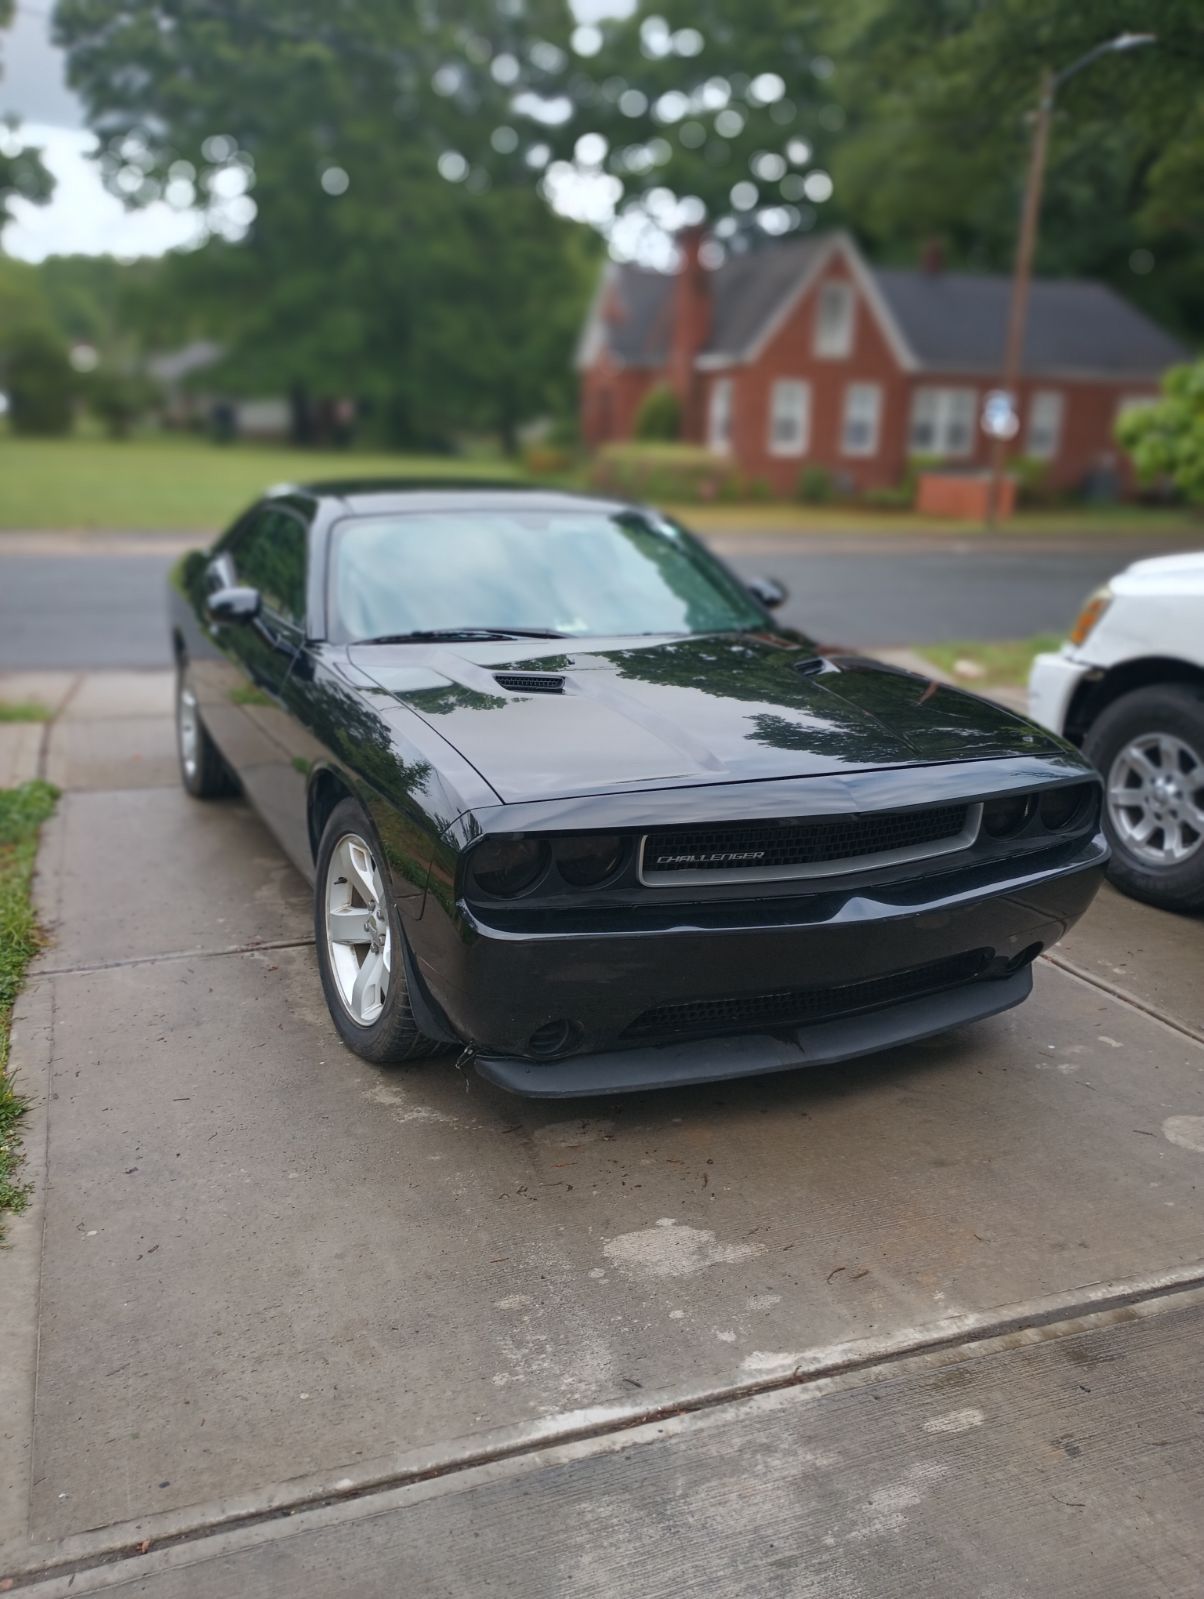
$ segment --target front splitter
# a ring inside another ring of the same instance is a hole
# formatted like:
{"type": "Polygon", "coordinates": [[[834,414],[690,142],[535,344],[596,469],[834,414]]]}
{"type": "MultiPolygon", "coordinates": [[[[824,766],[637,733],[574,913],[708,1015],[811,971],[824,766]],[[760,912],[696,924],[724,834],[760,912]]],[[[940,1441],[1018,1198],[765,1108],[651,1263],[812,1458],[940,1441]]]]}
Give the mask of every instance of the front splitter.
{"type": "Polygon", "coordinates": [[[509,1057],[478,1055],[473,1063],[482,1077],[509,1092],[536,1098],[586,1097],[708,1083],[805,1067],[827,1066],[926,1038],[1012,1008],[1028,997],[1033,987],[1032,967],[1026,966],[1009,977],[977,981],[942,993],[913,999],[878,1010],[792,1028],[608,1051],[549,1063],[530,1062],[509,1057]]]}

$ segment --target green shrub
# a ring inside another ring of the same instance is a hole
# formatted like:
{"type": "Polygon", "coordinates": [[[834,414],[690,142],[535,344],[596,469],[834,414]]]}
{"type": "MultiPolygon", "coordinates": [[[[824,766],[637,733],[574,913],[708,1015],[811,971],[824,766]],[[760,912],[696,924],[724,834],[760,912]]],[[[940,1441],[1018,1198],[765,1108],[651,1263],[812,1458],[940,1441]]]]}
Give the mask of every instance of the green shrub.
{"type": "Polygon", "coordinates": [[[685,503],[700,503],[731,497],[730,486],[743,481],[728,459],[711,454],[701,446],[679,444],[615,443],[603,447],[595,457],[590,474],[591,486],[600,491],[628,499],[685,503]]]}
{"type": "Polygon", "coordinates": [[[803,467],[799,476],[796,494],[800,501],[807,504],[818,505],[828,503],[834,498],[835,486],[831,473],[825,467],[815,464],[811,464],[803,467]]]}
{"type": "Polygon", "coordinates": [[[1166,478],[1193,504],[1204,505],[1204,359],[1170,369],[1163,379],[1163,397],[1153,405],[1128,408],[1118,417],[1115,430],[1118,442],[1132,457],[1139,478],[1146,484],[1166,478]]]}
{"type": "Polygon", "coordinates": [[[10,405],[9,420],[14,434],[56,436],[69,433],[72,423],[72,405],[75,382],[66,347],[52,331],[38,327],[31,327],[12,334],[5,341],[2,365],[10,405]]]}
{"type": "Polygon", "coordinates": [[[112,368],[100,368],[88,377],[83,387],[89,409],[104,425],[109,436],[114,439],[127,438],[134,424],[145,416],[155,403],[158,393],[156,385],[145,376],[112,368]]]}
{"type": "Polygon", "coordinates": [[[911,508],[914,502],[914,491],[904,483],[894,487],[882,487],[866,490],[860,497],[860,503],[866,507],[883,510],[906,510],[911,508]]]}
{"type": "Polygon", "coordinates": [[[634,423],[634,437],[643,442],[671,442],[679,439],[681,420],[679,400],[674,390],[665,383],[654,387],[645,395],[638,408],[634,423]]]}
{"type": "Polygon", "coordinates": [[[1032,457],[1022,455],[1009,463],[1009,470],[1016,479],[1018,505],[1029,507],[1049,505],[1053,498],[1049,483],[1049,462],[1032,457]]]}

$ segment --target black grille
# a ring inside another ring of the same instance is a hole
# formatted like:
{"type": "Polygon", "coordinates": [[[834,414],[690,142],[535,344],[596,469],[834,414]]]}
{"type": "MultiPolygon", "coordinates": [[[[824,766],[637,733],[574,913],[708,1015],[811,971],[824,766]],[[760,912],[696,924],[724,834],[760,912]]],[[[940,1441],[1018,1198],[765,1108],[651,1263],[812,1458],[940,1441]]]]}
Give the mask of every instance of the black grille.
{"type": "Polygon", "coordinates": [[[565,679],[562,675],[542,674],[519,674],[499,673],[494,675],[497,684],[507,690],[520,693],[547,693],[558,694],[563,692],[565,679]]]}
{"type": "Polygon", "coordinates": [[[993,955],[991,950],[979,949],[907,970],[850,983],[819,988],[779,991],[728,998],[709,998],[659,1006],[644,1012],[624,1030],[626,1038],[669,1038],[692,1034],[712,1035],[730,1030],[753,1030],[837,1018],[946,989],[979,976],[993,955]]]}
{"type": "Polygon", "coordinates": [[[849,860],[896,849],[940,844],[960,835],[966,824],[968,806],[960,804],[913,811],[898,811],[825,819],[728,824],[647,834],[643,863],[645,873],[712,871],[723,872],[771,868],[788,869],[849,860]]]}

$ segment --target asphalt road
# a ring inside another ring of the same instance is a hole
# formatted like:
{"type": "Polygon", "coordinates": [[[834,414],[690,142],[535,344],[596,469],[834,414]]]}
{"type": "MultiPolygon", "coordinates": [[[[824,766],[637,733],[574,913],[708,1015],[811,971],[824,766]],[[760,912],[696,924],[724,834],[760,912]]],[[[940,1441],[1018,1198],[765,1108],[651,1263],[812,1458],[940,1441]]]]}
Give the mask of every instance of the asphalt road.
{"type": "MultiPolygon", "coordinates": [[[[1151,544],[1110,537],[1088,545],[1010,539],[970,541],[856,537],[813,539],[767,536],[718,538],[713,542],[744,574],[770,573],[783,579],[791,593],[783,617],[821,640],[865,647],[917,644],[953,639],[1011,638],[1065,630],[1086,593],[1132,560],[1157,551],[1151,544]]],[[[161,666],[169,663],[165,615],[165,576],[175,556],[169,543],[158,540],[143,553],[128,553],[134,541],[124,540],[118,553],[80,553],[77,542],[52,545],[48,534],[45,555],[26,538],[6,551],[0,538],[0,670],[161,666]]]]}

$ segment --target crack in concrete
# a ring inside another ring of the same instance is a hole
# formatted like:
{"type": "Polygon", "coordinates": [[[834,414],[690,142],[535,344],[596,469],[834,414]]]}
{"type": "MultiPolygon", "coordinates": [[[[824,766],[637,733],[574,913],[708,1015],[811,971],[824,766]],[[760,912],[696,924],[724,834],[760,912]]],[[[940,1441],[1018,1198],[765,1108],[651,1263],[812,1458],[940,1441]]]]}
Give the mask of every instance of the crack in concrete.
{"type": "Polygon", "coordinates": [[[313,947],[314,937],[303,938],[264,941],[206,949],[198,948],[187,950],[163,952],[142,956],[131,956],[110,961],[53,967],[42,967],[32,971],[31,980],[52,977],[90,974],[151,964],[178,962],[183,960],[206,959],[285,949],[313,947]]]}
{"type": "Polygon", "coordinates": [[[555,1418],[458,1453],[367,1476],[357,1482],[345,1473],[330,1483],[296,1484],[291,1495],[267,1504],[273,1485],[224,1510],[221,1504],[173,1512],[64,1539],[65,1553],[25,1551],[26,1564],[2,1576],[7,1592],[84,1574],[139,1561],[152,1549],[158,1553],[292,1518],[301,1514],[374,1498],[389,1492],[575,1444],[601,1442],[651,1424],[711,1412],[765,1395],[842,1382],[868,1383],[883,1373],[955,1353],[959,1359],[985,1358],[1023,1342],[1051,1341],[1190,1304],[1204,1305],[1204,1261],[1179,1271],[1127,1283],[1080,1287],[1074,1294],[995,1311],[953,1317],[924,1333],[913,1330],[863,1346],[839,1345],[798,1358],[806,1363],[789,1372],[636,1406],[604,1405],[555,1418]]]}
{"type": "Polygon", "coordinates": [[[1055,952],[1047,952],[1042,958],[1051,965],[1129,1007],[1198,1043],[1204,1043],[1204,1031],[1165,1012],[1152,1003],[1082,967],[1055,952]]]}

